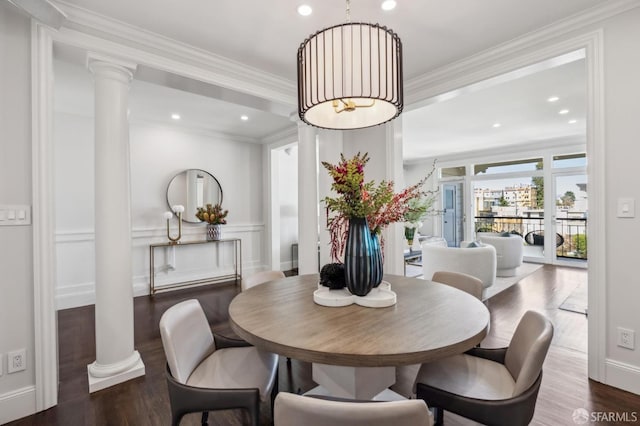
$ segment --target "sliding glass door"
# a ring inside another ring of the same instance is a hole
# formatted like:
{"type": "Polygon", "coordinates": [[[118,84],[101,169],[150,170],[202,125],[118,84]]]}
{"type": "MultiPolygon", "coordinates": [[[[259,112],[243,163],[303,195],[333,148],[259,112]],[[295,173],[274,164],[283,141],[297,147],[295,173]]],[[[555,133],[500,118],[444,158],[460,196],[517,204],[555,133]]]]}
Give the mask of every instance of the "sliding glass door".
{"type": "Polygon", "coordinates": [[[553,218],[556,237],[554,255],[555,253],[555,263],[572,262],[586,262],[588,253],[587,246],[587,219],[588,213],[587,174],[574,174],[554,173],[555,212],[553,218]]]}

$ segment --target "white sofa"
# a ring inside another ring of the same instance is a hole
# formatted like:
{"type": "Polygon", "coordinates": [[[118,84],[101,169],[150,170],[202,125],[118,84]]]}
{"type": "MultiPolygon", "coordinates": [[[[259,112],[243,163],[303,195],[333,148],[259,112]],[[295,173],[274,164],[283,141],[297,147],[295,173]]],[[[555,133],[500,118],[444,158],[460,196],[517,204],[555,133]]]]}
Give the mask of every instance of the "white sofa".
{"type": "Polygon", "coordinates": [[[430,280],[434,272],[441,271],[459,272],[468,274],[479,278],[483,283],[484,290],[494,284],[496,276],[496,251],[494,247],[489,245],[483,245],[479,247],[469,248],[459,248],[430,244],[422,244],[422,250],[423,272],[425,279],[430,280]]]}
{"type": "Polygon", "coordinates": [[[524,242],[522,237],[516,234],[509,234],[509,236],[502,236],[498,233],[491,233],[479,232],[477,235],[478,240],[484,244],[488,244],[494,247],[496,251],[497,261],[497,268],[496,275],[499,277],[508,277],[515,276],[517,268],[522,265],[523,259],[524,242]]]}

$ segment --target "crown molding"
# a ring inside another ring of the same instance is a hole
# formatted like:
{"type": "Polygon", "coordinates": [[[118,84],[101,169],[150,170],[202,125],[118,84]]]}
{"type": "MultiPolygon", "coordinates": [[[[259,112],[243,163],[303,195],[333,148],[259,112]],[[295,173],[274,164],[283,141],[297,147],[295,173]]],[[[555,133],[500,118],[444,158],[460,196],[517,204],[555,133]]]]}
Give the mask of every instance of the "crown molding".
{"type": "Polygon", "coordinates": [[[288,127],[282,130],[277,131],[266,136],[259,141],[262,143],[268,145],[281,142],[286,140],[288,144],[290,140],[294,139],[296,142],[298,138],[298,130],[297,125],[293,125],[290,127],[288,127]]]}
{"type": "MultiPolygon", "coordinates": [[[[553,23],[547,26],[463,59],[452,63],[405,82],[406,104],[411,105],[443,93],[454,87],[459,87],[483,80],[487,78],[487,74],[491,74],[492,64],[507,61],[511,57],[529,48],[536,47],[543,43],[585,28],[640,6],[640,2],[636,0],[611,0],[602,4],[553,23]]],[[[528,55],[520,55],[518,59],[511,61],[514,69],[530,64],[528,55]]],[[[496,70],[495,75],[505,72],[496,70]]]]}
{"type": "Polygon", "coordinates": [[[526,156],[534,156],[542,151],[555,149],[562,150],[570,150],[581,149],[586,150],[586,135],[572,135],[568,136],[537,141],[523,141],[517,144],[485,149],[481,149],[432,157],[413,158],[403,162],[404,166],[412,166],[431,162],[436,159],[439,165],[453,163],[459,163],[476,160],[483,161],[488,158],[492,158],[522,154],[526,156]],[[534,143],[535,148],[531,148],[534,143]]]}
{"type": "Polygon", "coordinates": [[[41,0],[37,1],[29,0],[7,0],[21,11],[34,19],[38,22],[49,27],[54,30],[59,29],[64,23],[67,18],[66,16],[55,4],[48,0],[41,0]]]}
{"type": "MultiPolygon", "coordinates": [[[[63,1],[54,2],[68,17],[63,27],[90,35],[97,36],[105,39],[149,52],[153,52],[165,58],[171,58],[183,63],[197,66],[207,71],[209,75],[209,81],[227,88],[264,97],[276,101],[291,105],[297,105],[296,87],[295,82],[224,57],[213,53],[125,23],[79,7],[63,1]]],[[[137,63],[152,66],[158,66],[154,63],[145,63],[137,58],[133,58],[137,63]]]]}

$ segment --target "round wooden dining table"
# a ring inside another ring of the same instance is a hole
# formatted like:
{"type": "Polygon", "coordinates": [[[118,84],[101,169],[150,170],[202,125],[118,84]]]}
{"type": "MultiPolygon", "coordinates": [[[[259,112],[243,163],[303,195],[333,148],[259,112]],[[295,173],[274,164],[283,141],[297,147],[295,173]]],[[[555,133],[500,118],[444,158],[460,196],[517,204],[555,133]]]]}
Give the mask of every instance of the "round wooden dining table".
{"type": "Polygon", "coordinates": [[[304,361],[313,363],[313,379],[322,386],[315,393],[360,399],[395,399],[385,389],[395,382],[395,366],[424,363],[463,352],[475,346],[486,336],[489,326],[489,311],[483,303],[471,295],[446,285],[420,279],[391,275],[383,276],[397,295],[397,304],[383,308],[372,308],[355,305],[340,307],[325,307],[313,302],[313,293],[318,287],[319,275],[313,274],[280,279],[256,286],[236,296],[229,306],[230,325],[236,334],[260,349],[304,361]]]}

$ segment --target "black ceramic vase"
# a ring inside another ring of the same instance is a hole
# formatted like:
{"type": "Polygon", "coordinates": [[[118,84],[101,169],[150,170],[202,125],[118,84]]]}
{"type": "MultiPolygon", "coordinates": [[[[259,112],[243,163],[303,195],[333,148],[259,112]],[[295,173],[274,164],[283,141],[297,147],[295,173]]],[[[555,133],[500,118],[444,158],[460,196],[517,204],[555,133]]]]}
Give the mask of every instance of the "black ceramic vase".
{"type": "Polygon", "coordinates": [[[348,290],[353,294],[359,296],[365,296],[382,281],[382,267],[380,245],[373,240],[366,218],[351,218],[349,221],[349,228],[345,251],[344,263],[345,269],[345,280],[348,290]]]}

